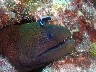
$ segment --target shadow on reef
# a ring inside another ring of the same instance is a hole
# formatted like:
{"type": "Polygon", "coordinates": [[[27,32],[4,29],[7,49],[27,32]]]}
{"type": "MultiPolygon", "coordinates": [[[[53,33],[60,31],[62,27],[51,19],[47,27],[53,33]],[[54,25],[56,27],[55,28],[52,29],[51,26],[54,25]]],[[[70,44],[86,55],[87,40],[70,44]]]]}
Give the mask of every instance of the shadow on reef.
{"type": "Polygon", "coordinates": [[[45,67],[44,66],[30,71],[27,72],[42,72],[42,71],[45,67]]]}
{"type": "Polygon", "coordinates": [[[14,23],[17,25],[19,25],[27,23],[36,22],[34,18],[32,16],[32,19],[28,17],[22,17],[22,20],[19,22],[14,23]]]}

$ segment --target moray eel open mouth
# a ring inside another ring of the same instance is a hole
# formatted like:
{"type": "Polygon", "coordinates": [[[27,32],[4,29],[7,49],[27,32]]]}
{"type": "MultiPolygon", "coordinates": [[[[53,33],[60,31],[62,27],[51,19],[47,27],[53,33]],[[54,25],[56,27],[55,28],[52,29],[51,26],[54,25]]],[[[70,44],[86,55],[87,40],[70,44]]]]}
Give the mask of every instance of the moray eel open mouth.
{"type": "Polygon", "coordinates": [[[40,56],[49,51],[54,49],[59,48],[63,45],[64,45],[68,42],[71,41],[72,37],[71,36],[67,38],[66,38],[56,45],[50,48],[46,51],[40,54],[39,56],[40,56]]]}
{"type": "Polygon", "coordinates": [[[56,61],[63,57],[67,54],[71,52],[73,49],[74,51],[75,44],[74,40],[71,38],[71,34],[69,30],[66,28],[59,26],[47,24],[46,23],[45,28],[42,29],[39,25],[38,23],[27,23],[29,24],[15,25],[4,28],[0,30],[0,55],[3,55],[7,57],[12,65],[18,70],[22,72],[24,71],[26,71],[24,72],[29,71],[33,69],[39,68],[43,66],[45,66],[54,61],[56,61]]]}

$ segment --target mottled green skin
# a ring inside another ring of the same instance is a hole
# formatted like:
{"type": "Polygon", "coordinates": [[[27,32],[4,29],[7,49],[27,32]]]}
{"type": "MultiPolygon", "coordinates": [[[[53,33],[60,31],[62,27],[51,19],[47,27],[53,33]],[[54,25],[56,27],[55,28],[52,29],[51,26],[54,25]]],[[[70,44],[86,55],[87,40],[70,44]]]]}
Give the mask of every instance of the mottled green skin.
{"type": "Polygon", "coordinates": [[[8,58],[12,64],[14,66],[22,72],[23,71],[27,72],[26,71],[30,70],[44,66],[45,66],[51,62],[55,61],[61,58],[65,55],[69,53],[73,50],[74,50],[74,46],[75,46],[74,40],[71,40],[65,44],[60,47],[47,51],[49,49],[55,46],[61,42],[66,38],[71,36],[70,31],[66,28],[59,26],[52,25],[46,24],[45,28],[42,29],[39,25],[38,23],[31,23],[29,24],[15,25],[4,28],[0,30],[0,54],[2,54],[4,56],[8,57],[8,58]],[[51,39],[48,39],[47,34],[47,33],[51,33],[53,35],[51,39]],[[45,52],[46,51],[48,52],[45,52]]]}

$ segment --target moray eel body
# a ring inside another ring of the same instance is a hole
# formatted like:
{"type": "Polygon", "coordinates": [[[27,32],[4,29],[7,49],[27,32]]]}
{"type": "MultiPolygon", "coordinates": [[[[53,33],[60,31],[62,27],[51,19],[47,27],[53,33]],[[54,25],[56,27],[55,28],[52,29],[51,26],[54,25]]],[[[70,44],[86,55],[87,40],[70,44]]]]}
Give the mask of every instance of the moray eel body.
{"type": "Polygon", "coordinates": [[[26,72],[34,69],[39,68],[43,66],[47,66],[46,65],[61,58],[65,55],[69,53],[73,50],[74,50],[74,46],[75,46],[74,40],[70,38],[71,35],[69,30],[66,28],[59,26],[52,25],[48,24],[45,25],[45,28],[41,28],[38,23],[34,22],[35,23],[30,23],[19,25],[17,25],[9,26],[0,30],[0,55],[1,55],[8,58],[10,62],[16,69],[17,70],[21,72],[25,71],[26,72]]]}

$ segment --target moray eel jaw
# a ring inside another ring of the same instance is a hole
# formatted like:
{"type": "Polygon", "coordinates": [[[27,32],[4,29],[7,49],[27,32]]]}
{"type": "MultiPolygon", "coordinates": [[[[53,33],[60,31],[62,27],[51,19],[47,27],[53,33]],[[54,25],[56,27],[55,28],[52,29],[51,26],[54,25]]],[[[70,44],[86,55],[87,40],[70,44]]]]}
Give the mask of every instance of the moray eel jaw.
{"type": "Polygon", "coordinates": [[[58,60],[62,58],[73,50],[75,45],[73,47],[74,41],[72,38],[70,41],[66,41],[66,43],[63,43],[58,46],[59,47],[56,46],[48,50],[37,56],[33,58],[33,62],[31,59],[32,63],[29,64],[29,66],[33,66],[31,65],[34,64],[33,67],[36,68],[34,67],[38,68],[37,67],[39,68],[41,66],[46,66],[48,64],[58,60]]]}
{"type": "Polygon", "coordinates": [[[8,57],[9,60],[12,65],[15,66],[16,69],[22,71],[27,71],[45,66],[48,64],[61,58],[65,55],[69,53],[73,50],[74,50],[74,46],[75,46],[74,40],[70,38],[71,35],[69,30],[66,28],[64,28],[60,26],[51,25],[47,24],[46,25],[44,29],[41,28],[38,23],[29,23],[31,24],[15,25],[11,26],[0,30],[0,53],[1,51],[0,55],[1,54],[7,57],[8,57]]]}

